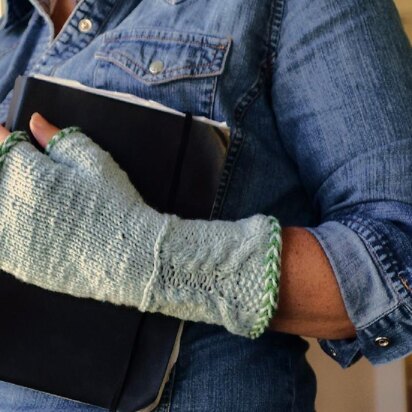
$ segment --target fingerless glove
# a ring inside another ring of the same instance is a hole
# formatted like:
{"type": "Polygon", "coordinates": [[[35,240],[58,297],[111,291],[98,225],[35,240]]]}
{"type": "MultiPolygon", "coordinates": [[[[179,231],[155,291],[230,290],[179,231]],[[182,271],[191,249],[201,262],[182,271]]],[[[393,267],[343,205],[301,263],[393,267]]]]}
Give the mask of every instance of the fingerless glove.
{"type": "Polygon", "coordinates": [[[185,220],[173,215],[159,213],[145,203],[124,172],[109,154],[76,128],[68,128],[55,135],[43,155],[20,133],[11,133],[0,149],[0,267],[23,281],[54,291],[135,307],[141,311],[158,312],[186,320],[201,321],[225,326],[232,333],[255,338],[264,331],[277,307],[279,283],[281,239],[278,221],[273,217],[258,215],[233,222],[223,221],[185,220]]]}

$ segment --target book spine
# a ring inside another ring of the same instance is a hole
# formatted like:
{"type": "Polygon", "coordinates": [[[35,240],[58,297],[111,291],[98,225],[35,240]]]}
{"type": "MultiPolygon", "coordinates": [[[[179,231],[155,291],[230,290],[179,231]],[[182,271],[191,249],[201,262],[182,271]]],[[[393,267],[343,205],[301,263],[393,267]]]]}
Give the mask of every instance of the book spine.
{"type": "Polygon", "coordinates": [[[9,109],[8,116],[6,122],[6,128],[11,131],[15,131],[17,127],[18,120],[20,115],[19,111],[22,106],[21,103],[26,93],[27,76],[18,76],[15,82],[15,86],[14,86],[12,98],[9,109]]]}

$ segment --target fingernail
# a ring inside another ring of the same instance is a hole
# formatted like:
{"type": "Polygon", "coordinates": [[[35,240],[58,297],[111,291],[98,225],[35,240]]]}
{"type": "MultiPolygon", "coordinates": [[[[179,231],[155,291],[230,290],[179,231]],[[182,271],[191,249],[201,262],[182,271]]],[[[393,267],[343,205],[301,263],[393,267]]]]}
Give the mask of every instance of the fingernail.
{"type": "Polygon", "coordinates": [[[39,131],[46,129],[48,125],[47,121],[37,112],[34,112],[31,117],[30,122],[33,127],[39,131]]]}

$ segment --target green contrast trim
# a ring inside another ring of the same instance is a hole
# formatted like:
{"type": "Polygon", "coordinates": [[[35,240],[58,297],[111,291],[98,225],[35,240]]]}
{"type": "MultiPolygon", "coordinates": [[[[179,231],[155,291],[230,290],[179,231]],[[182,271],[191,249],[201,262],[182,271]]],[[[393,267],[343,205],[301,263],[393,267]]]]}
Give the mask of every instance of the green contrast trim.
{"type": "Polygon", "coordinates": [[[265,292],[263,297],[258,319],[248,335],[253,339],[258,337],[263,333],[277,309],[279,293],[280,269],[281,239],[281,229],[278,220],[272,217],[271,216],[272,232],[269,244],[269,249],[266,255],[265,264],[265,292]]]}
{"type": "Polygon", "coordinates": [[[31,142],[27,133],[23,131],[16,131],[14,132],[13,132],[9,135],[7,137],[0,146],[0,167],[2,167],[7,155],[10,151],[12,147],[13,147],[18,143],[22,141],[24,141],[31,142]]]}
{"type": "Polygon", "coordinates": [[[65,137],[66,137],[72,133],[77,132],[81,132],[81,131],[80,127],[74,126],[70,127],[68,127],[61,130],[57,133],[54,135],[45,148],[45,152],[46,154],[50,154],[50,152],[53,146],[58,142],[65,137]]]}

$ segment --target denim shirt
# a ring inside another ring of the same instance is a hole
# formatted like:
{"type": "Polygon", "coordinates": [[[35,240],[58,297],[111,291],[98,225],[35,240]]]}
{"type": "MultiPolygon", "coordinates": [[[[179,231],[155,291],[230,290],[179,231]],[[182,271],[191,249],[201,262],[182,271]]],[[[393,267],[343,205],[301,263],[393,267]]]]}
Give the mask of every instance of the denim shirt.
{"type": "Polygon", "coordinates": [[[5,122],[14,80],[18,74],[39,73],[77,80],[89,86],[125,92],[161,102],[178,110],[228,122],[231,128],[231,144],[214,211],[214,218],[234,220],[260,213],[277,216],[282,225],[306,227],[319,241],[332,266],[349,316],[356,328],[356,339],[318,340],[323,350],[343,367],[348,367],[363,355],[373,364],[381,364],[407,355],[412,349],[412,52],[392,0],[224,0],[82,0],[55,40],[50,19],[36,1],[14,0],[8,2],[7,15],[0,21],[0,121],[5,122]]]}

